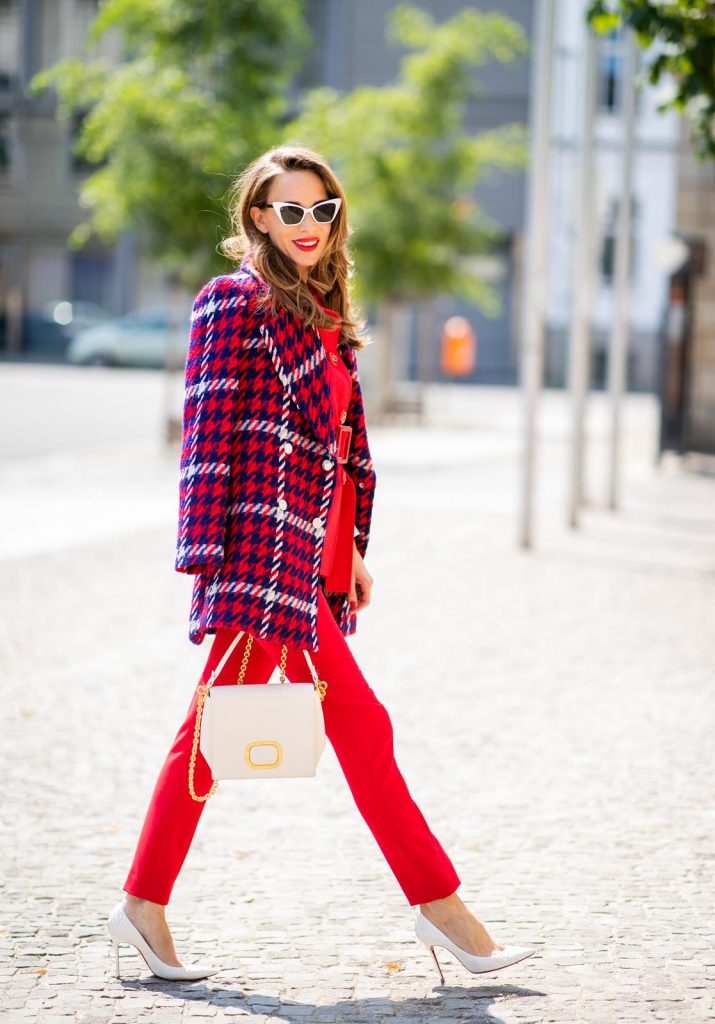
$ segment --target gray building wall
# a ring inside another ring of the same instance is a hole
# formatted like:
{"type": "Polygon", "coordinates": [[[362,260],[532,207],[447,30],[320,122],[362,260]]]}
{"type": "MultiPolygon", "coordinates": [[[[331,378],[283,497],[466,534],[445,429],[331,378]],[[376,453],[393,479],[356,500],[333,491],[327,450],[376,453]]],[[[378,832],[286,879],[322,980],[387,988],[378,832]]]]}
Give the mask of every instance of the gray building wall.
{"type": "MultiPolygon", "coordinates": [[[[136,290],[130,239],[124,239],[116,246],[92,242],[77,252],[66,247],[69,234],[84,217],[77,200],[78,185],[89,170],[72,151],[79,125],[77,119],[58,120],[52,89],[34,98],[25,93],[34,73],[64,58],[84,56],[86,31],[96,13],[97,0],[4,0],[0,4],[0,311],[5,349],[19,349],[20,313],[45,314],[47,304],[56,300],[88,300],[118,314],[128,309],[136,290]]],[[[52,353],[53,338],[43,326],[25,330],[26,348],[52,353]]],[[[91,55],[119,61],[117,42],[108,35],[91,55]]]]}

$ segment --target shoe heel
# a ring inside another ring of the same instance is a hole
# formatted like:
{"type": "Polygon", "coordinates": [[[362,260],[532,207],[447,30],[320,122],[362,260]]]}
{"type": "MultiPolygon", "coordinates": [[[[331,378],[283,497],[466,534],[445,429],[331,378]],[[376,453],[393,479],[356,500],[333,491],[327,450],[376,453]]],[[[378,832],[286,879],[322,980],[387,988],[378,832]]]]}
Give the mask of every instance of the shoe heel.
{"type": "Polygon", "coordinates": [[[434,946],[444,947],[470,972],[479,974],[501,969],[521,961],[537,952],[536,948],[511,945],[499,950],[493,950],[489,955],[479,955],[470,953],[460,947],[418,910],[415,916],[415,931],[421,942],[430,949],[440,972],[441,981],[444,985],[444,976],[435,952],[434,946]]]}
{"type": "Polygon", "coordinates": [[[443,972],[435,951],[435,946],[431,945],[427,948],[429,948],[431,952],[440,975],[442,985],[446,984],[443,972]]]}
{"type": "Polygon", "coordinates": [[[119,977],[119,944],[123,943],[135,949],[155,976],[168,980],[193,981],[209,977],[217,973],[217,969],[200,964],[194,964],[190,966],[175,966],[164,963],[156,954],[141,933],[126,915],[123,904],[116,905],[110,913],[106,923],[114,946],[116,976],[119,977]]]}

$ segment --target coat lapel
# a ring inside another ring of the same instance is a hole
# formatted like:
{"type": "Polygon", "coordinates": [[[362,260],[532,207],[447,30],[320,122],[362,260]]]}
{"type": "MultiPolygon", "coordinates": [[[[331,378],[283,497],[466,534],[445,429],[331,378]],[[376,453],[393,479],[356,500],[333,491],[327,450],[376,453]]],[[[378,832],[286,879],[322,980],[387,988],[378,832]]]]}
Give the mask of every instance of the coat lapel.
{"type": "MultiPolygon", "coordinates": [[[[277,316],[266,315],[259,327],[263,335],[275,369],[286,391],[308,423],[319,442],[333,455],[337,453],[336,432],[328,364],[324,347],[317,328],[304,325],[297,316],[287,311],[280,311],[277,316]]],[[[241,269],[263,283],[244,257],[241,269]]]]}

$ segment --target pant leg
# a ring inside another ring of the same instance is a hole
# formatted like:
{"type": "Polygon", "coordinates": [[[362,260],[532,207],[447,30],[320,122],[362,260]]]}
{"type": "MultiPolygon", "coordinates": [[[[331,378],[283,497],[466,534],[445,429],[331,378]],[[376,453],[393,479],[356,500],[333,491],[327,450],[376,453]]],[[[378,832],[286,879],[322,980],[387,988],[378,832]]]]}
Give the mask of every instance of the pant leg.
{"type": "MultiPolygon", "coordinates": [[[[438,899],[451,894],[461,884],[457,872],[411,796],[394,758],[392,723],[385,707],[380,703],[360,671],[344,636],[339,630],[323,592],[319,591],[318,618],[318,650],[310,655],[319,674],[329,685],[322,707],[327,733],[357,805],[411,906],[438,899]]],[[[188,790],[188,763],[193,737],[197,696],[195,692],[186,717],[178,731],[155,786],[136,851],[124,890],[133,895],[166,905],[187,854],[205,804],[191,800],[188,790]]],[[[280,659],[281,644],[254,639],[246,678],[251,682],[266,682],[280,659]]],[[[236,632],[218,629],[200,681],[206,682],[236,632]]],[[[214,685],[235,683],[247,639],[243,636],[214,685]]],[[[310,677],[303,653],[289,649],[285,672],[290,681],[304,681],[310,677]]],[[[199,749],[195,767],[195,792],[203,794],[211,787],[211,772],[199,749]]]]}
{"type": "MultiPolygon", "coordinates": [[[[194,733],[198,692],[198,683],[186,716],[180,726],[160,772],[151,798],[130,870],[123,889],[132,895],[164,905],[168,904],[174,884],[188,852],[206,802],[193,801],[188,790],[188,768],[194,733]]],[[[276,666],[269,655],[254,639],[247,666],[246,683],[266,683],[276,666]]],[[[212,671],[222,658],[236,631],[218,628],[199,682],[207,682],[212,671]]],[[[236,684],[247,639],[245,634],[236,646],[213,685],[236,684]]],[[[212,782],[210,769],[199,748],[196,756],[194,786],[198,795],[208,792],[212,782]]]]}
{"type": "MultiPolygon", "coordinates": [[[[413,799],[395,760],[392,723],[386,708],[378,699],[361,672],[321,590],[318,608],[318,650],[310,654],[320,678],[328,683],[325,699],[322,704],[326,734],[333,747],[357,806],[410,904],[415,905],[446,897],[462,883],[452,863],[413,799]]],[[[287,677],[293,681],[310,679],[303,653],[289,651],[286,668],[287,677]]],[[[260,644],[277,659],[281,646],[261,639],[260,644]]]]}

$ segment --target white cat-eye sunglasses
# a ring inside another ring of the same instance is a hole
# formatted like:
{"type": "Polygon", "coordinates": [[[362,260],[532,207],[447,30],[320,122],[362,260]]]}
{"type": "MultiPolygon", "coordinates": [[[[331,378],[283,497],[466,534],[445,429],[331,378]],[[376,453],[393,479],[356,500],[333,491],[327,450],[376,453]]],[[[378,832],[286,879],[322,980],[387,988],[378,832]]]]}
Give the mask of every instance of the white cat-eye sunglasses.
{"type": "Polygon", "coordinates": [[[318,202],[310,208],[305,208],[298,204],[279,201],[268,203],[256,204],[261,208],[273,207],[282,223],[286,226],[296,226],[302,223],[306,215],[309,211],[315,223],[321,224],[330,223],[335,219],[340,208],[342,200],[338,197],[318,202]]]}

